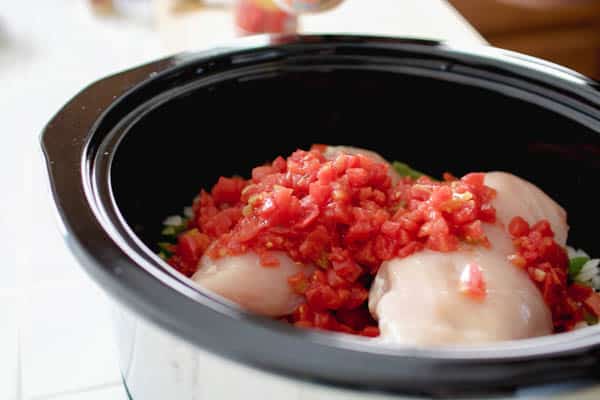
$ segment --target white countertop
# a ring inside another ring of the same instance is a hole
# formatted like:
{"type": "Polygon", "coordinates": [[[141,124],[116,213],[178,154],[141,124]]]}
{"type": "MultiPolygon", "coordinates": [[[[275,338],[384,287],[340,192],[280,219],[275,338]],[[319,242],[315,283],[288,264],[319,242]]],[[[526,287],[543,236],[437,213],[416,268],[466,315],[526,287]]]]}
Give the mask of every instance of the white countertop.
{"type": "MultiPolygon", "coordinates": [[[[115,400],[124,399],[112,336],[109,311],[104,296],[82,272],[62,241],[50,202],[38,139],[43,126],[58,109],[81,88],[102,76],[184,49],[201,49],[233,37],[230,15],[220,11],[198,12],[176,18],[162,17],[156,25],[115,18],[102,19],[92,16],[83,0],[13,1],[5,0],[0,8],[0,98],[1,121],[0,180],[3,185],[3,194],[0,198],[0,241],[4,258],[0,283],[0,400],[115,400]]],[[[484,41],[444,0],[349,0],[342,7],[330,13],[311,17],[303,21],[303,31],[318,32],[370,33],[440,39],[469,44],[480,44],[484,41]]]]}

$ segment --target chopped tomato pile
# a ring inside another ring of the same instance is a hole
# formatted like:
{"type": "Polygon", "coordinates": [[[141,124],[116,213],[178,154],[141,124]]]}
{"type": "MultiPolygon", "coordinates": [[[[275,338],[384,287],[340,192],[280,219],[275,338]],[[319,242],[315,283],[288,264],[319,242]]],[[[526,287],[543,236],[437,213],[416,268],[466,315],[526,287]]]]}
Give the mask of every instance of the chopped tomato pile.
{"type": "Polygon", "coordinates": [[[551,310],[555,332],[563,332],[572,330],[578,322],[584,321],[587,313],[596,316],[600,315],[600,295],[589,286],[574,282],[570,283],[568,279],[569,260],[565,249],[555,242],[553,232],[548,221],[542,220],[531,226],[522,218],[517,216],[512,219],[508,227],[517,252],[509,257],[513,264],[525,270],[541,292],[545,302],[551,310]]]}
{"type": "MultiPolygon", "coordinates": [[[[388,164],[363,155],[340,154],[332,160],[326,159],[321,145],[308,151],[298,150],[286,159],[279,157],[269,164],[253,168],[251,179],[221,177],[209,193],[202,191],[193,203],[193,218],[172,249],[173,254],[167,261],[175,268],[187,276],[193,275],[203,253],[215,258],[255,251],[265,268],[276,268],[279,262],[271,253],[276,250],[284,251],[296,262],[318,266],[312,274],[299,273],[289,278],[291,289],[304,296],[305,302],[286,318],[291,324],[370,336],[378,336],[378,327],[366,308],[370,285],[382,262],[397,257],[405,257],[424,248],[447,253],[456,250],[461,242],[475,245],[490,246],[481,224],[495,222],[495,210],[490,203],[496,191],[484,185],[484,173],[471,173],[459,180],[447,174],[442,183],[425,176],[417,178],[403,177],[393,183],[388,164]]],[[[474,290],[481,290],[481,278],[474,290]]]]}

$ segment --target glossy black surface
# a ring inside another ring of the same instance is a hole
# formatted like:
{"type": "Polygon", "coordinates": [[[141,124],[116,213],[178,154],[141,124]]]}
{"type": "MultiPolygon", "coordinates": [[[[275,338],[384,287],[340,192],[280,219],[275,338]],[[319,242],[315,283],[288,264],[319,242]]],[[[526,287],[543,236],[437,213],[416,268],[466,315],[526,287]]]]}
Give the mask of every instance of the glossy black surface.
{"type": "Polygon", "coordinates": [[[467,52],[430,42],[344,37],[273,38],[279,44],[262,48],[233,49],[169,59],[105,79],[85,90],[61,111],[44,131],[43,142],[57,204],[70,235],[68,239],[86,270],[120,301],[169,330],[199,346],[237,360],[296,377],[368,389],[440,394],[512,389],[518,386],[578,378],[599,378],[600,329],[473,349],[388,349],[346,337],[301,331],[241,312],[196,289],[167,268],[152,253],[163,216],[179,212],[202,187],[209,188],[219,175],[247,174],[251,166],[314,143],[348,144],[374,149],[387,158],[403,160],[436,176],[448,169],[458,175],[473,170],[508,170],[535,182],[567,208],[572,228],[570,242],[595,254],[600,253],[595,233],[600,220],[594,193],[600,171],[600,98],[595,84],[574,73],[536,60],[490,49],[467,52]],[[82,114],[81,107],[108,112],[82,114]]]}

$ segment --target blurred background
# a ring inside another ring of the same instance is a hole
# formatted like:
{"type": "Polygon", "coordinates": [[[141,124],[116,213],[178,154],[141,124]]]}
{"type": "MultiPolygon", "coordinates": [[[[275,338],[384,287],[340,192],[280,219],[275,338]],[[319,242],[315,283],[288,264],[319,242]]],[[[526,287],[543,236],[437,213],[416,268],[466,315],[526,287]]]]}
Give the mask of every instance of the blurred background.
{"type": "MultiPolygon", "coordinates": [[[[600,78],[600,1],[592,0],[447,0],[468,22],[478,32],[492,45],[529,54],[562,64],[594,78],[600,78]]],[[[296,32],[309,17],[298,17],[282,10],[276,3],[288,11],[295,6],[297,11],[310,11],[331,9],[344,0],[73,0],[83,2],[95,16],[109,24],[117,20],[126,20],[133,24],[144,24],[160,33],[160,39],[167,50],[178,51],[210,42],[200,36],[219,38],[235,35],[269,32],[296,32]]],[[[361,2],[373,8],[390,7],[391,1],[364,0],[361,2]]],[[[6,38],[9,22],[0,20],[0,40],[6,38]]],[[[393,6],[400,9],[409,1],[397,0],[393,6]]],[[[364,18],[364,26],[375,25],[375,21],[368,21],[364,18]]],[[[53,22],[60,25],[62,20],[58,19],[53,22]]],[[[34,6],[30,12],[36,13],[34,6]]],[[[420,21],[425,25],[429,21],[420,21]]],[[[0,19],[3,14],[0,8],[0,19]]]]}
{"type": "MultiPolygon", "coordinates": [[[[107,24],[142,24],[158,33],[158,37],[166,51],[175,52],[211,43],[210,38],[221,39],[232,36],[266,32],[295,32],[307,22],[313,29],[339,25],[329,24],[332,19],[316,17],[317,23],[311,20],[315,17],[298,17],[281,9],[276,3],[288,10],[295,4],[298,11],[329,9],[337,6],[342,0],[114,0],[72,0],[82,2],[97,19],[107,24]]],[[[468,22],[480,35],[492,45],[540,57],[569,67],[594,78],[600,78],[600,1],[594,0],[447,0],[468,22]]],[[[11,22],[0,7],[0,46],[10,40],[11,22]]],[[[397,0],[393,2],[378,0],[362,0],[369,8],[396,7],[400,9],[412,1],[397,0]]],[[[64,23],[55,15],[48,15],[56,26],[64,23]]],[[[364,17],[362,23],[366,27],[375,26],[377,21],[369,21],[364,17]]],[[[29,12],[39,15],[36,7],[32,5],[29,12]]],[[[423,19],[423,25],[431,22],[423,19]]],[[[18,3],[33,3],[28,0],[18,3]]],[[[63,17],[72,18],[76,16],[70,15],[63,17]]]]}
{"type": "Polygon", "coordinates": [[[521,52],[549,60],[569,67],[596,79],[600,79],[600,1],[592,0],[588,1],[574,0],[507,0],[503,1],[491,0],[450,0],[450,2],[488,42],[495,46],[521,52]]]}
{"type": "Polygon", "coordinates": [[[0,199],[0,249],[3,255],[0,272],[0,400],[123,400],[127,398],[122,386],[111,328],[111,317],[104,295],[83,273],[65,245],[56,222],[38,137],[48,121],[71,97],[88,84],[105,76],[173,53],[206,49],[242,35],[267,32],[352,33],[415,37],[447,41],[465,46],[491,44],[555,61],[600,80],[600,0],[344,0],[198,0],[0,0],[0,116],[2,121],[0,155],[0,181],[4,190],[0,199]],[[317,11],[322,8],[323,12],[297,16],[288,10],[317,11]]]}

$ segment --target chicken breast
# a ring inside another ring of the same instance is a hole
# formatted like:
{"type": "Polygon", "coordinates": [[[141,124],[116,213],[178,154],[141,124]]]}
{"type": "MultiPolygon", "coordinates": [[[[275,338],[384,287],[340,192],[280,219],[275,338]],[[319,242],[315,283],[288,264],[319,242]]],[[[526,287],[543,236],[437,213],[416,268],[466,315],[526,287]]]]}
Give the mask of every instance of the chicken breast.
{"type": "Polygon", "coordinates": [[[525,273],[508,262],[506,257],[492,251],[475,248],[451,253],[441,253],[427,250],[402,259],[394,259],[382,265],[370,290],[369,306],[372,313],[378,321],[383,340],[404,345],[428,345],[475,344],[495,341],[519,339],[551,334],[553,329],[551,315],[538,290],[525,273]],[[472,298],[460,291],[461,277],[466,266],[475,263],[480,267],[487,286],[486,296],[480,300],[472,298]]]}
{"type": "Polygon", "coordinates": [[[497,221],[495,225],[485,224],[484,229],[492,245],[490,249],[474,246],[464,245],[457,252],[443,253],[426,250],[401,259],[390,260],[382,265],[371,288],[369,300],[370,311],[379,322],[382,339],[394,343],[412,345],[474,344],[504,340],[512,340],[551,334],[553,329],[551,314],[540,293],[525,272],[517,268],[508,261],[507,257],[514,249],[511,238],[506,229],[511,219],[519,214],[531,224],[546,218],[553,228],[558,243],[565,244],[568,232],[565,211],[540,189],[528,182],[511,174],[500,172],[486,173],[485,184],[497,190],[497,195],[493,202],[497,212],[497,221]],[[481,299],[474,299],[461,291],[461,276],[468,265],[477,265],[480,269],[487,286],[486,296],[481,299]]]}
{"type": "Polygon", "coordinates": [[[288,278],[296,273],[304,271],[308,276],[314,268],[294,262],[285,252],[272,252],[281,265],[273,267],[262,266],[257,253],[249,252],[243,255],[222,257],[218,259],[213,259],[206,255],[201,258],[198,271],[191,278],[201,286],[218,294],[236,303],[241,307],[247,310],[264,316],[277,317],[292,313],[302,302],[303,298],[292,291],[288,283],[288,278]]]}
{"type": "Polygon", "coordinates": [[[501,172],[491,172],[486,174],[484,182],[488,186],[492,187],[497,191],[497,195],[494,200],[493,204],[496,209],[497,221],[506,228],[514,216],[522,216],[529,224],[533,224],[542,219],[548,220],[555,234],[555,238],[556,242],[564,246],[566,243],[568,234],[567,215],[566,211],[551,198],[536,186],[527,181],[509,173],[501,172]]]}

